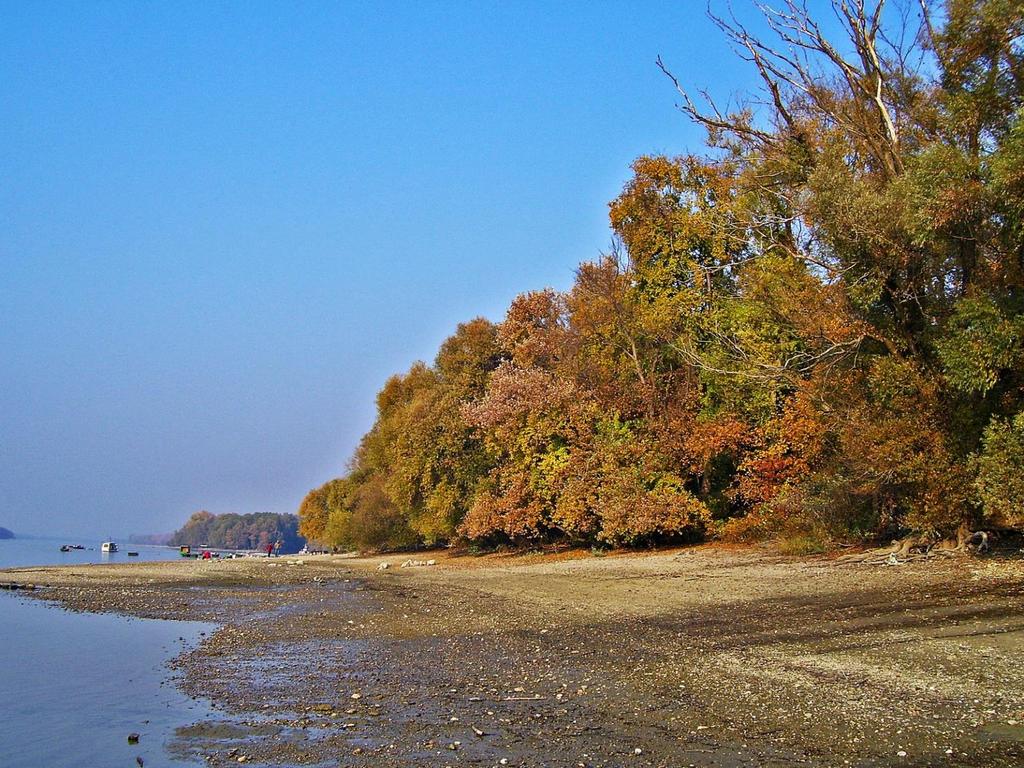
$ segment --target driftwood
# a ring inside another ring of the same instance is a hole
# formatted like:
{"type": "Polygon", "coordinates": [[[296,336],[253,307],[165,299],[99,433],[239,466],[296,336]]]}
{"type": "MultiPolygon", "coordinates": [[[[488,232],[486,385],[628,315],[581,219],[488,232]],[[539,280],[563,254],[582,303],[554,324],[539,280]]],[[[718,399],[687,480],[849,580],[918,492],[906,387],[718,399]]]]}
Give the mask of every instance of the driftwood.
{"type": "Polygon", "coordinates": [[[967,525],[960,525],[955,539],[950,538],[944,539],[932,533],[909,536],[893,542],[890,546],[844,555],[836,560],[841,563],[880,565],[896,565],[915,560],[939,557],[951,557],[983,553],[989,549],[991,534],[985,531],[971,531],[967,525]]]}

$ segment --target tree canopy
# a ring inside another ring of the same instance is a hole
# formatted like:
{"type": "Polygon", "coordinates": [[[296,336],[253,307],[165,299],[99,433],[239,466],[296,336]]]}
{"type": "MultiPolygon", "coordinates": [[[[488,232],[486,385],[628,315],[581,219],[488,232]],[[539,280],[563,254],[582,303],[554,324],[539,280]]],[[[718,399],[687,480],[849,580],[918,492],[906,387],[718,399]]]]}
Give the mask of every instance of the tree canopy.
{"type": "Polygon", "coordinates": [[[260,513],[244,514],[229,513],[216,515],[204,510],[194,513],[182,528],[173,534],[168,542],[170,546],[190,545],[195,546],[205,545],[218,548],[256,550],[281,542],[281,553],[293,553],[299,551],[306,543],[298,532],[299,519],[293,514],[260,513]]]}
{"type": "Polygon", "coordinates": [[[484,542],[558,540],[633,545],[710,536],[805,535],[824,542],[925,531],[946,535],[962,525],[1019,526],[1024,522],[1024,292],[1024,6],[1012,0],[952,0],[915,6],[851,0],[830,3],[844,35],[832,41],[802,3],[789,0],[762,8],[768,35],[759,37],[733,18],[712,16],[756,77],[748,100],[731,110],[695,97],[664,61],[657,62],[679,90],[681,112],[707,129],[707,147],[698,155],[640,157],[609,211],[615,242],[609,254],[580,265],[571,291],[532,291],[515,298],[502,322],[470,320],[445,342],[432,366],[420,362],[387,382],[377,398],[378,416],[343,477],[309,493],[300,510],[304,535],[339,546],[382,549],[465,540],[484,542]]]}

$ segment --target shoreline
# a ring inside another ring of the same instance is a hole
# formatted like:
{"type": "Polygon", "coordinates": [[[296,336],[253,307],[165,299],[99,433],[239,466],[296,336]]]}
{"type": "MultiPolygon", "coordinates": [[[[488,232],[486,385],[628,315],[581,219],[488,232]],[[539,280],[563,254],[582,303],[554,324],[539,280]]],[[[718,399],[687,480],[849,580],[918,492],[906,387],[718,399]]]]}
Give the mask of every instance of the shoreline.
{"type": "Polygon", "coordinates": [[[18,580],[47,586],[27,594],[77,610],[216,622],[219,628],[174,662],[178,683],[188,695],[210,698],[218,717],[181,727],[171,753],[221,766],[244,761],[270,765],[545,765],[558,766],[765,765],[921,765],[945,763],[1006,767],[1024,762],[1024,563],[1019,559],[963,559],[889,567],[841,565],[823,558],[783,557],[761,549],[731,549],[713,546],[592,558],[586,554],[456,557],[434,552],[435,566],[400,568],[409,554],[356,558],[324,555],[202,562],[172,561],[1,570],[0,581],[18,580]]]}

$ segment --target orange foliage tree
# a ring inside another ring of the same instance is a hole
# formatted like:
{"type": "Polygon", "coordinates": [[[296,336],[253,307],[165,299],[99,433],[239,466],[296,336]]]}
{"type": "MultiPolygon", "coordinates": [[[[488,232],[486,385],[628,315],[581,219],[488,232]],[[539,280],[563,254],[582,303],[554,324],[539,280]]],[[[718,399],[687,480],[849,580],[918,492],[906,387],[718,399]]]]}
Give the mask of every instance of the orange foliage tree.
{"type": "Polygon", "coordinates": [[[616,238],[610,253],[580,266],[570,291],[540,290],[518,296],[500,324],[478,319],[461,326],[430,365],[420,363],[388,381],[378,398],[378,416],[341,484],[312,491],[299,510],[305,535],[358,546],[404,546],[456,541],[648,544],[710,535],[805,535],[822,542],[918,532],[950,533],[962,524],[1021,525],[1015,506],[1024,469],[1020,435],[1024,408],[1024,149],[1024,10],[1007,0],[955,0],[942,5],[923,3],[920,27],[868,0],[832,3],[847,39],[833,43],[801,2],[785,0],[766,15],[767,39],[733,21],[712,16],[751,67],[761,94],[733,110],[697,105],[676,78],[682,112],[708,130],[703,154],[640,157],[608,214],[616,238]]]}

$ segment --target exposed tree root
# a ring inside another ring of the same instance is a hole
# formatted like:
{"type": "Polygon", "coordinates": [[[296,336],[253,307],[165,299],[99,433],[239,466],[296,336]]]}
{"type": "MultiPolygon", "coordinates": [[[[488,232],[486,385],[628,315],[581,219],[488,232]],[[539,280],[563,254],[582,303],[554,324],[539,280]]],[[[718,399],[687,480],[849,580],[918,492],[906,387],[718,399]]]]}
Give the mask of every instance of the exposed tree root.
{"type": "Polygon", "coordinates": [[[972,531],[965,525],[961,525],[955,539],[943,539],[934,534],[924,534],[907,537],[893,542],[890,546],[857,553],[845,555],[836,560],[840,563],[847,563],[877,565],[897,565],[911,561],[941,557],[952,557],[983,553],[989,549],[991,535],[985,531],[972,531]]]}

